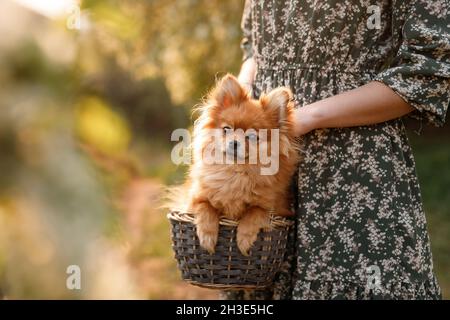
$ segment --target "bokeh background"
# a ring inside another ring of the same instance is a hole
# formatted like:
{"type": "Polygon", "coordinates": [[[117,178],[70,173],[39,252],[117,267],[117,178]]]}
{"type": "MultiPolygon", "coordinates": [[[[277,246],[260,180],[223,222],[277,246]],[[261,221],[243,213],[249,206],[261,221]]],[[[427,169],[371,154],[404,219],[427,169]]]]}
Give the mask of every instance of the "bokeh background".
{"type": "MultiPolygon", "coordinates": [[[[170,245],[169,227],[164,210],[159,207],[164,186],[182,182],[186,167],[176,167],[170,160],[172,129],[191,127],[191,107],[196,104],[218,77],[227,72],[238,73],[241,59],[239,26],[243,5],[243,0],[151,0],[145,1],[114,0],[0,0],[0,298],[144,298],[177,299],[218,298],[215,291],[193,287],[181,282],[170,245]],[[81,290],[67,290],[66,285],[66,267],[74,264],[80,266],[82,273],[81,290]]],[[[408,123],[413,144],[433,248],[435,266],[445,299],[450,297],[450,125],[437,129],[424,127],[418,136],[419,123],[408,123]]]]}

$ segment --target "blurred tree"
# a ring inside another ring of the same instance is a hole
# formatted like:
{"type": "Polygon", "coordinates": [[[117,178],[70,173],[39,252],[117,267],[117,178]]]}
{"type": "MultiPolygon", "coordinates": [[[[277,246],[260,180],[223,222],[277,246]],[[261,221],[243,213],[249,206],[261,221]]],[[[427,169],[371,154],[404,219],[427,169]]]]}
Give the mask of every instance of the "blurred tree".
{"type": "Polygon", "coordinates": [[[128,121],[137,137],[156,139],[166,142],[169,141],[170,133],[177,128],[189,126],[189,116],[188,109],[181,106],[177,106],[173,103],[168,90],[163,79],[155,76],[147,78],[137,78],[132,74],[121,67],[113,57],[108,56],[101,60],[105,67],[103,69],[85,81],[82,92],[90,92],[103,97],[113,105],[128,121]]]}
{"type": "Polygon", "coordinates": [[[140,77],[151,74],[155,74],[164,79],[175,102],[189,107],[198,102],[200,98],[213,83],[217,74],[221,72],[234,72],[238,71],[241,54],[239,44],[241,38],[240,27],[243,4],[241,0],[222,1],[216,0],[203,1],[197,0],[153,0],[137,2],[132,1],[96,0],[85,0],[82,7],[89,11],[94,26],[89,32],[95,31],[102,52],[114,52],[120,64],[132,74],[140,77]]]}
{"type": "MultiPolygon", "coordinates": [[[[104,234],[109,221],[117,219],[117,211],[109,199],[108,189],[92,161],[81,148],[74,129],[76,122],[76,105],[85,100],[80,88],[80,79],[75,60],[61,64],[42,51],[36,39],[29,35],[12,48],[0,52],[0,65],[2,69],[2,89],[0,93],[0,167],[2,178],[0,182],[0,292],[10,298],[40,298],[137,297],[123,261],[116,255],[117,249],[110,246],[104,234]],[[82,291],[71,291],[66,288],[67,266],[77,264],[82,270],[82,291]],[[103,277],[109,278],[109,282],[99,282],[103,277]]],[[[109,125],[124,122],[118,117],[111,116],[101,119],[108,124],[93,130],[100,130],[101,140],[105,138],[109,125]]],[[[34,15],[32,19],[39,19],[42,32],[49,39],[56,27],[34,15]]],[[[94,111],[102,110],[103,114],[115,115],[106,104],[95,105],[94,111]]],[[[127,139],[122,126],[122,132],[114,128],[113,136],[120,142],[127,139]]],[[[74,41],[71,35],[67,34],[63,41],[74,41]]]]}

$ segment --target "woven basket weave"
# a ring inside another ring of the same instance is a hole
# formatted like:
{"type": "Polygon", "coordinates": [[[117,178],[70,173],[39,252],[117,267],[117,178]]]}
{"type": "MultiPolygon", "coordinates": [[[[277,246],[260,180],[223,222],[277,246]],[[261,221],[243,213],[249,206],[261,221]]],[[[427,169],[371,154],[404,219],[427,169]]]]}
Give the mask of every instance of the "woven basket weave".
{"type": "Polygon", "coordinates": [[[271,231],[260,231],[257,240],[249,252],[249,256],[242,255],[236,244],[236,233],[237,221],[221,218],[217,245],[214,254],[210,254],[200,246],[194,223],[194,215],[177,211],[172,211],[167,216],[172,226],[172,243],[178,265],[183,279],[196,286],[218,289],[252,289],[263,288],[271,284],[274,277],[281,266],[286,248],[288,232],[293,221],[277,216],[271,216],[271,231]]]}

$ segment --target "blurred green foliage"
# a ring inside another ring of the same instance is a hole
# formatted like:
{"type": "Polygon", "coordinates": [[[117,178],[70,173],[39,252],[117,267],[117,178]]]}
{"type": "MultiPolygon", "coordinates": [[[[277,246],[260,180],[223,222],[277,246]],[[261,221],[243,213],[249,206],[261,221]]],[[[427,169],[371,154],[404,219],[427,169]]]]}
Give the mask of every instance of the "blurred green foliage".
{"type": "Polygon", "coordinates": [[[415,155],[417,168],[428,225],[432,247],[434,266],[436,270],[439,282],[442,288],[444,298],[449,299],[450,297],[450,191],[450,135],[448,134],[449,124],[445,128],[426,133],[422,136],[419,136],[411,134],[411,139],[415,155]]]}

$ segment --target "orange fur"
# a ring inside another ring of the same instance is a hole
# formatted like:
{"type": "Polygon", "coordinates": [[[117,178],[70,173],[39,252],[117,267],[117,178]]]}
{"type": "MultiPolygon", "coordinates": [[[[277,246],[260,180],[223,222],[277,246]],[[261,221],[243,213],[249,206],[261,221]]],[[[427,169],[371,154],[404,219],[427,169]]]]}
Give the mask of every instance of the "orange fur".
{"type": "Polygon", "coordinates": [[[201,114],[194,125],[193,154],[193,163],[190,169],[188,209],[196,215],[197,232],[201,246],[213,253],[217,241],[219,217],[222,216],[239,221],[237,232],[237,244],[242,254],[247,254],[261,229],[269,227],[269,210],[275,210],[275,214],[285,216],[290,215],[288,196],[290,182],[298,161],[298,148],[293,129],[293,111],[292,94],[288,88],[278,88],[256,100],[251,99],[233,76],[227,75],[221,79],[200,108],[201,114]],[[207,164],[202,161],[202,154],[209,141],[205,132],[209,129],[220,129],[225,125],[237,129],[280,129],[279,144],[279,171],[273,175],[261,175],[260,169],[263,165],[259,161],[255,164],[207,164]]]}

